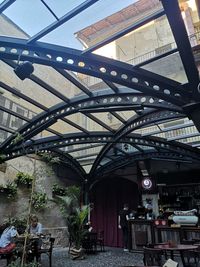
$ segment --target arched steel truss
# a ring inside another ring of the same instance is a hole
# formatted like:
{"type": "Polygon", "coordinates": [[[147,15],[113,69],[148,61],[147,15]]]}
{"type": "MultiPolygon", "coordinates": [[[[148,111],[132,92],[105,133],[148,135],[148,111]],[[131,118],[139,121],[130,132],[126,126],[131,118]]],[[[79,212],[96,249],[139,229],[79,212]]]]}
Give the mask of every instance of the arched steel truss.
{"type": "Polygon", "coordinates": [[[145,151],[147,152],[139,153],[131,153],[127,156],[126,157],[122,156],[120,156],[116,159],[98,168],[99,169],[95,172],[95,176],[92,177],[91,181],[91,185],[98,180],[99,180],[107,175],[108,175],[117,169],[123,168],[125,166],[129,166],[135,162],[139,160],[151,159],[162,160],[172,160],[176,162],[186,162],[190,163],[195,162],[199,162],[199,159],[195,159],[189,156],[190,155],[185,155],[170,151],[165,152],[161,151],[157,152],[158,151],[145,151]]]}
{"type": "Polygon", "coordinates": [[[27,44],[27,40],[5,37],[0,37],[1,48],[0,51],[0,59],[8,59],[17,60],[20,56],[20,60],[27,61],[50,66],[57,68],[70,70],[100,78],[109,81],[120,84],[126,87],[140,91],[150,96],[159,98],[178,106],[182,106],[188,103],[188,100],[191,100],[191,90],[188,85],[183,86],[179,83],[150,72],[149,71],[136,68],[129,64],[121,62],[115,60],[92,54],[87,56],[83,55],[81,51],[69,48],[37,42],[37,45],[33,45],[27,44]]]}
{"type": "MultiPolygon", "coordinates": [[[[159,99],[156,99],[149,96],[145,96],[140,93],[131,92],[127,90],[128,92],[125,92],[126,90],[121,90],[116,94],[108,90],[105,90],[101,92],[98,91],[98,95],[89,98],[85,96],[77,97],[71,100],[69,104],[62,102],[49,109],[48,113],[44,112],[32,119],[32,121],[23,126],[19,131],[20,134],[23,138],[23,142],[31,138],[40,132],[56,122],[57,120],[69,115],[79,112],[85,113],[87,112],[91,112],[95,109],[97,112],[101,108],[106,108],[112,111],[111,107],[117,107],[117,109],[123,108],[127,110],[129,106],[133,111],[135,106],[139,106],[142,108],[147,107],[152,109],[154,113],[155,109],[162,110],[168,110],[163,113],[164,117],[171,114],[178,114],[182,111],[180,108],[173,105],[164,101],[160,103],[159,99]]],[[[15,137],[13,135],[2,144],[2,149],[9,149],[13,147],[12,141],[15,137]]],[[[161,116],[159,116],[159,119],[162,119],[161,116]]],[[[145,122],[145,117],[142,121],[145,122]]],[[[157,119],[157,116],[154,118],[157,119]]]]}
{"type": "MultiPolygon", "coordinates": [[[[172,11],[168,0],[162,0],[163,6],[174,34],[177,46],[173,53],[179,52],[184,66],[189,83],[183,85],[177,82],[132,65],[86,52],[73,49],[35,41],[40,38],[40,34],[45,35],[47,31],[51,32],[51,27],[28,40],[5,37],[0,37],[0,59],[13,67],[17,66],[14,60],[28,61],[53,67],[62,75],[82,90],[85,95],[69,99],[48,86],[48,91],[53,91],[63,102],[49,109],[41,107],[44,111],[25,124],[18,131],[23,140],[14,143],[15,133],[3,143],[0,148],[6,155],[7,159],[9,159],[37,151],[52,151],[59,154],[61,158],[75,170],[77,170],[84,181],[85,173],[79,162],[57,148],[73,144],[94,143],[105,144],[94,163],[89,176],[102,175],[108,171],[139,159],[148,158],[152,156],[178,159],[183,158],[198,161],[200,157],[199,150],[176,142],[168,142],[159,138],[138,136],[130,133],[142,127],[156,123],[189,116],[200,130],[200,124],[198,119],[199,111],[199,93],[196,88],[199,82],[198,72],[196,68],[184,25],[179,20],[180,13],[177,0],[175,2],[172,11]],[[79,112],[86,114],[101,111],[105,108],[107,112],[139,108],[143,110],[126,122],[121,119],[123,125],[116,131],[102,123],[100,124],[109,132],[90,132],[79,127],[82,132],[65,135],[48,130],[58,135],[40,140],[32,140],[31,138],[55,123],[59,119],[67,121],[64,117],[79,112]],[[136,147],[141,145],[156,148],[158,152],[143,151],[130,154],[124,153],[123,159],[118,156],[102,167],[101,162],[117,143],[128,143],[136,147]],[[64,70],[74,71],[99,78],[109,86],[111,90],[103,90],[96,93],[89,90],[81,84],[64,70]],[[114,83],[121,85],[123,89],[117,88],[114,83]],[[180,43],[184,38],[184,46],[180,43]]],[[[47,85],[36,77],[30,78],[45,88],[47,85]]],[[[0,86],[8,90],[8,86],[0,82],[0,86]]],[[[1,8],[5,9],[7,5],[3,4],[1,8]]],[[[15,1],[9,0],[10,4],[15,1]]]]}

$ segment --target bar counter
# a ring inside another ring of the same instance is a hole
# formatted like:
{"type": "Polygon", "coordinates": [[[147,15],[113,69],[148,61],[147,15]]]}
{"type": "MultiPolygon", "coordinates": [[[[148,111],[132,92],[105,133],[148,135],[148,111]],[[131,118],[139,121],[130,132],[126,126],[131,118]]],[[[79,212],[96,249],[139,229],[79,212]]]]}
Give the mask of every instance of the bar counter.
{"type": "Polygon", "coordinates": [[[161,243],[166,242],[170,240],[174,241],[179,244],[183,244],[185,240],[190,240],[194,239],[199,240],[199,244],[200,242],[200,226],[196,227],[197,226],[177,226],[177,225],[173,227],[167,226],[156,226],[153,221],[140,219],[140,220],[135,219],[131,219],[130,221],[129,219],[129,249],[132,250],[142,250],[143,246],[144,246],[149,243],[161,243]]]}

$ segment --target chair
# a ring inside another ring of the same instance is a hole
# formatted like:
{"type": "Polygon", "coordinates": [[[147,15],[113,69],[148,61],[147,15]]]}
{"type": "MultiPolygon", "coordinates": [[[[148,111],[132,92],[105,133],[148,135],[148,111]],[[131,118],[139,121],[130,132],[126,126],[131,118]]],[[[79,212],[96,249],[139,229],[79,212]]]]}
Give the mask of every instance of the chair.
{"type": "Polygon", "coordinates": [[[87,253],[96,253],[97,251],[97,233],[95,232],[88,232],[85,237],[83,241],[82,240],[82,245],[86,252],[87,253]]]}
{"type": "Polygon", "coordinates": [[[99,232],[98,230],[97,237],[97,245],[100,246],[100,251],[103,252],[105,251],[104,246],[104,232],[105,231],[101,230],[99,232]]]}
{"type": "Polygon", "coordinates": [[[50,236],[46,237],[48,238],[42,238],[43,244],[42,242],[42,247],[37,250],[36,255],[36,260],[39,261],[41,256],[41,254],[47,254],[49,258],[49,267],[53,266],[52,265],[52,256],[53,248],[55,240],[56,239],[50,236]]]}
{"type": "Polygon", "coordinates": [[[9,245],[4,248],[0,248],[0,259],[5,259],[7,260],[7,264],[8,266],[11,261],[14,255],[15,250],[14,250],[16,246],[14,243],[10,243],[9,245]]]}
{"type": "Polygon", "coordinates": [[[196,250],[185,250],[187,251],[182,251],[181,254],[182,259],[184,267],[198,267],[199,258],[196,250]]]}
{"type": "Polygon", "coordinates": [[[143,260],[145,266],[162,266],[164,263],[163,257],[164,255],[164,251],[160,249],[151,248],[145,247],[143,247],[143,251],[144,255],[143,260]]]}

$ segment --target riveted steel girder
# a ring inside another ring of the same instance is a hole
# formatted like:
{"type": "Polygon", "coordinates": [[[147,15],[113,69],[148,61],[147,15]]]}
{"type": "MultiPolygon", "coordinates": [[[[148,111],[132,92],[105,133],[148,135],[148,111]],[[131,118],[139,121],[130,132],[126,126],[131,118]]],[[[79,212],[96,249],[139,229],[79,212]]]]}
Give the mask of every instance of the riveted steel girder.
{"type": "MultiPolygon", "coordinates": [[[[43,112],[37,116],[32,119],[30,123],[23,125],[18,131],[25,141],[31,138],[43,130],[46,129],[47,125],[49,126],[65,116],[73,114],[77,112],[83,112],[86,110],[103,107],[106,108],[106,107],[119,106],[141,105],[141,107],[145,107],[146,105],[149,107],[163,109],[171,110],[171,112],[176,113],[181,112],[180,108],[173,105],[164,101],[161,102],[157,99],[144,95],[140,93],[135,93],[130,90],[124,90],[120,89],[117,95],[110,90],[103,90],[93,97],[83,96],[76,97],[70,100],[70,103],[66,103],[62,102],[49,109],[48,112],[43,112]]],[[[11,136],[1,145],[1,149],[7,149],[13,147],[12,141],[16,136],[11,136]]]]}
{"type": "Polygon", "coordinates": [[[197,89],[197,87],[199,83],[199,73],[195,63],[194,56],[191,47],[187,32],[180,9],[179,5],[178,0],[174,0],[172,5],[171,1],[165,0],[161,0],[162,3],[172,31],[177,45],[182,62],[188,79],[190,88],[193,92],[193,95],[194,99],[200,100],[200,95],[197,89]]]}
{"type": "Polygon", "coordinates": [[[92,54],[86,56],[82,55],[82,51],[64,47],[38,42],[35,45],[27,44],[27,40],[5,37],[0,36],[1,47],[0,54],[0,59],[8,59],[17,60],[20,56],[20,60],[26,60],[40,64],[52,66],[57,68],[70,70],[89,75],[120,84],[140,91],[144,93],[164,100],[176,105],[181,106],[187,103],[191,98],[191,94],[183,88],[180,88],[181,84],[161,76],[153,74],[149,71],[141,72],[141,70],[132,66],[132,65],[97,55],[92,54]]]}
{"type": "MultiPolygon", "coordinates": [[[[157,111],[153,110],[151,111],[147,111],[145,112],[141,115],[136,115],[129,119],[125,126],[122,126],[115,134],[115,143],[120,141],[119,140],[122,138],[135,130],[145,126],[150,125],[154,123],[172,119],[184,117],[180,114],[178,112],[166,111],[157,111]]],[[[91,171],[91,175],[93,175],[93,174],[103,158],[106,154],[113,146],[113,144],[108,143],[101,151],[95,161],[92,167],[91,171]]]]}
{"type": "Polygon", "coordinates": [[[192,158],[188,155],[184,155],[174,152],[169,152],[171,151],[165,152],[157,152],[147,151],[142,154],[140,153],[133,153],[128,156],[130,157],[126,157],[122,156],[117,158],[114,162],[110,162],[101,167],[100,167],[96,170],[95,174],[90,182],[91,184],[103,177],[103,176],[107,174],[107,175],[115,170],[134,163],[135,162],[139,160],[157,158],[155,159],[161,160],[163,159],[167,161],[168,160],[175,160],[179,162],[184,161],[196,162],[200,161],[200,157],[199,159],[194,159],[192,158]]]}
{"type": "MultiPolygon", "coordinates": [[[[115,138],[112,133],[98,132],[92,132],[89,136],[84,133],[79,133],[71,135],[72,134],[66,134],[61,138],[57,136],[51,137],[43,138],[39,140],[30,141],[16,147],[12,150],[5,151],[6,159],[9,159],[20,156],[20,155],[33,153],[37,151],[56,149],[60,147],[63,147],[71,145],[91,143],[103,143],[101,144],[110,143],[115,143],[115,138]]],[[[135,144],[141,146],[146,146],[158,148],[163,150],[172,151],[180,154],[181,155],[187,155],[195,159],[200,159],[200,153],[199,149],[190,147],[190,146],[180,143],[174,142],[176,141],[168,142],[164,138],[154,137],[143,137],[138,134],[130,134],[130,135],[120,139],[117,143],[127,143],[133,145],[135,144]]]]}
{"type": "Polygon", "coordinates": [[[62,151],[58,149],[52,149],[51,151],[50,149],[50,153],[52,151],[54,153],[59,156],[60,159],[62,163],[63,165],[63,163],[68,166],[72,169],[78,174],[77,178],[81,178],[81,179],[83,183],[86,175],[86,174],[85,170],[82,167],[77,160],[76,160],[70,155],[69,154],[62,151]]]}

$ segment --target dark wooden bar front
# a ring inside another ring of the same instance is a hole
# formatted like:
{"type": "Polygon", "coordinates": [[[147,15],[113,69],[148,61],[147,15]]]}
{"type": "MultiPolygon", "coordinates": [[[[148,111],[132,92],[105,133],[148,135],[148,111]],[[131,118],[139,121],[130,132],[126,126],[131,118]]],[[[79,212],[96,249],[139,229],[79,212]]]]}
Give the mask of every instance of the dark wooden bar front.
{"type": "Polygon", "coordinates": [[[129,249],[132,250],[142,250],[143,246],[144,246],[148,243],[155,243],[154,227],[152,221],[146,220],[129,220],[129,233],[130,231],[129,238],[129,249]]]}
{"type": "Polygon", "coordinates": [[[199,240],[199,244],[200,242],[200,227],[190,226],[173,227],[165,226],[155,226],[153,221],[145,220],[130,220],[129,223],[129,249],[132,250],[142,250],[145,245],[149,243],[150,244],[167,242],[168,240],[176,242],[178,244],[182,244],[187,240],[199,240]]]}

